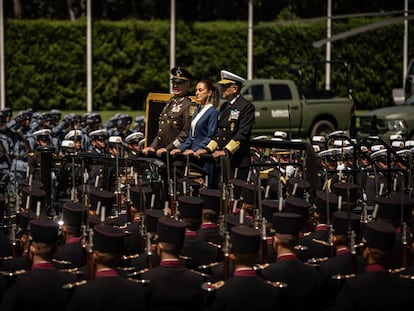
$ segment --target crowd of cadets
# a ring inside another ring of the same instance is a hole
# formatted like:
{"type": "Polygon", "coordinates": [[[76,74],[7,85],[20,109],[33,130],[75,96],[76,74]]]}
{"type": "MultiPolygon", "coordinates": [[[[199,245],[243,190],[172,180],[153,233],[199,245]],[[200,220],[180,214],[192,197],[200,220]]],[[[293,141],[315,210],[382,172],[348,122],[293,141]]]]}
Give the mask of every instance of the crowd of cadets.
{"type": "MultiPolygon", "coordinates": [[[[34,177],[37,164],[30,164],[36,147],[45,139],[62,156],[67,152],[76,152],[76,142],[80,143],[80,150],[110,153],[110,146],[116,146],[114,156],[125,157],[127,144],[134,139],[137,149],[128,151],[140,156],[139,145],[143,138],[141,126],[136,130],[130,129],[131,117],[119,114],[102,127],[99,114],[73,115],[61,119],[58,111],[37,115],[29,111],[19,112],[13,120],[7,109],[2,114],[2,149],[4,187],[13,186],[13,169],[21,173],[18,190],[21,202],[18,207],[10,207],[5,196],[0,198],[2,229],[0,243],[1,269],[0,288],[1,310],[24,310],[35,305],[44,310],[250,310],[398,310],[413,303],[413,283],[412,214],[414,203],[411,193],[412,141],[402,141],[401,137],[392,137],[390,145],[376,137],[357,142],[341,132],[312,138],[312,154],[307,154],[306,149],[266,148],[251,143],[251,168],[246,182],[235,177],[218,189],[206,188],[201,178],[183,181],[192,185],[192,192],[180,191],[169,209],[154,205],[154,197],[159,195],[148,185],[131,178],[124,178],[122,189],[104,189],[93,182],[76,185],[84,188],[74,196],[61,196],[62,211],[50,216],[43,209],[46,192],[40,180],[34,177]],[[309,177],[313,171],[306,158],[311,158],[315,167],[315,180],[309,177]]],[[[291,142],[283,132],[275,132],[275,137],[257,137],[252,141],[291,142]]]]}
{"type": "MultiPolygon", "coordinates": [[[[54,158],[60,158],[69,153],[79,152],[104,153],[115,150],[108,147],[108,138],[113,137],[110,141],[116,143],[120,140],[131,147],[131,153],[135,153],[143,144],[145,121],[145,117],[137,116],[133,123],[131,115],[120,113],[116,114],[104,124],[99,113],[93,112],[82,115],[70,113],[62,117],[61,111],[54,109],[48,112],[38,113],[28,109],[17,113],[13,118],[12,109],[6,108],[0,111],[0,192],[5,196],[9,193],[16,193],[14,187],[21,184],[29,175],[33,175],[35,180],[39,170],[39,155],[36,149],[40,146],[53,146],[54,158]]],[[[56,175],[60,175],[57,170],[56,175]]],[[[66,182],[63,186],[68,186],[66,182]]]]}
{"type": "MultiPolygon", "coordinates": [[[[249,140],[255,108],[239,94],[243,78],[222,70],[222,89],[228,100],[221,108],[217,133],[197,155],[170,154],[171,147],[166,142],[161,146],[152,145],[180,132],[175,122],[163,122],[153,143],[144,149],[144,118],[135,119],[136,127],[131,129],[132,119],[128,114],[117,114],[104,125],[98,113],[63,116],[56,110],[40,114],[27,110],[17,113],[13,119],[11,109],[0,110],[0,154],[1,184],[0,209],[0,310],[26,310],[35,306],[42,310],[396,310],[413,305],[414,275],[412,237],[414,200],[412,194],[412,158],[414,142],[394,135],[388,143],[374,136],[358,141],[340,131],[324,136],[314,136],[309,144],[291,138],[287,133],[276,131],[273,137],[259,137],[249,140]],[[141,163],[152,157],[151,163],[162,171],[154,181],[153,171],[142,170],[141,163]],[[215,165],[212,176],[206,170],[203,161],[215,165]],[[206,176],[218,178],[212,182],[206,176]]],[[[182,68],[172,68],[172,81],[178,97],[188,96],[181,90],[190,86],[191,75],[182,68]]],[[[171,108],[175,118],[184,113],[184,104],[172,98],[161,114],[166,118],[171,108]]],[[[184,143],[174,137],[169,142],[184,143]]]]}

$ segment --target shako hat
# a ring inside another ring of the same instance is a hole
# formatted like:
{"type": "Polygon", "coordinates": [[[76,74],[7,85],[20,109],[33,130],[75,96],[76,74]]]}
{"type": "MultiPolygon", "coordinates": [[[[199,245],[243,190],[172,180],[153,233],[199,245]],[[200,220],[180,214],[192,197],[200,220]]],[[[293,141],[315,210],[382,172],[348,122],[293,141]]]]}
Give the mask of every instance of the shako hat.
{"type": "Polygon", "coordinates": [[[30,232],[33,242],[40,242],[50,244],[56,243],[58,238],[58,234],[59,226],[57,222],[47,219],[35,219],[30,221],[30,228],[31,232],[30,232]]]}
{"type": "Polygon", "coordinates": [[[234,226],[231,231],[231,248],[233,252],[236,252],[253,254],[257,253],[259,249],[261,240],[261,235],[260,231],[256,229],[251,227],[239,226],[234,226]]]}
{"type": "Polygon", "coordinates": [[[109,225],[102,224],[104,225],[97,225],[94,227],[93,244],[93,249],[105,253],[114,253],[116,254],[123,253],[124,249],[124,240],[126,235],[124,231],[120,228],[109,225]]]}
{"type": "Polygon", "coordinates": [[[187,226],[184,222],[169,218],[159,217],[158,222],[157,229],[158,241],[161,242],[171,243],[181,247],[183,244],[185,236],[185,231],[187,226]]]}

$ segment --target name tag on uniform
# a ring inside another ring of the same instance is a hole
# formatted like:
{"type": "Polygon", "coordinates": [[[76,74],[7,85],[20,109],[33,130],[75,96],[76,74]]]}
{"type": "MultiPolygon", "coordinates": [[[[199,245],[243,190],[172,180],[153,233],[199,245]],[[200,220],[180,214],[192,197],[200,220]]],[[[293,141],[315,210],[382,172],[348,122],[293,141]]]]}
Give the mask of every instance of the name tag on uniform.
{"type": "Polygon", "coordinates": [[[240,113],[240,111],[236,109],[232,109],[231,111],[230,109],[230,113],[228,121],[234,120],[238,120],[240,113]]]}

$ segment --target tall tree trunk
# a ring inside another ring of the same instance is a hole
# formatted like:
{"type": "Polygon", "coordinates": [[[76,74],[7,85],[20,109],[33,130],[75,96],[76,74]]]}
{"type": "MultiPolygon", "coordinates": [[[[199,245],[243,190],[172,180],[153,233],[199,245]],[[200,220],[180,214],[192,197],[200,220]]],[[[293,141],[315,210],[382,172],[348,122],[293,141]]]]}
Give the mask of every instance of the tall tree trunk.
{"type": "Polygon", "coordinates": [[[76,18],[75,15],[73,8],[73,0],[66,0],[67,7],[68,13],[68,14],[70,21],[75,21],[76,18]]]}
{"type": "Polygon", "coordinates": [[[13,0],[13,5],[14,17],[20,19],[22,18],[22,9],[20,0],[13,0]]]}

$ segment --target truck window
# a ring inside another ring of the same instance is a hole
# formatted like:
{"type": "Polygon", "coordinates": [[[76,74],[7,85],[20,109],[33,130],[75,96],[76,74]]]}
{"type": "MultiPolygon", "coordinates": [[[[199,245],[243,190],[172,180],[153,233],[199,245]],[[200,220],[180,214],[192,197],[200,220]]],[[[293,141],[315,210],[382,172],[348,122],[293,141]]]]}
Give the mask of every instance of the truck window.
{"type": "Polygon", "coordinates": [[[264,99],[264,89],[263,85],[254,85],[250,87],[244,93],[252,96],[252,100],[255,101],[263,101],[264,99]]]}
{"type": "Polygon", "coordinates": [[[290,100],[292,99],[292,95],[289,86],[285,84],[270,84],[271,99],[274,100],[290,100]]]}

